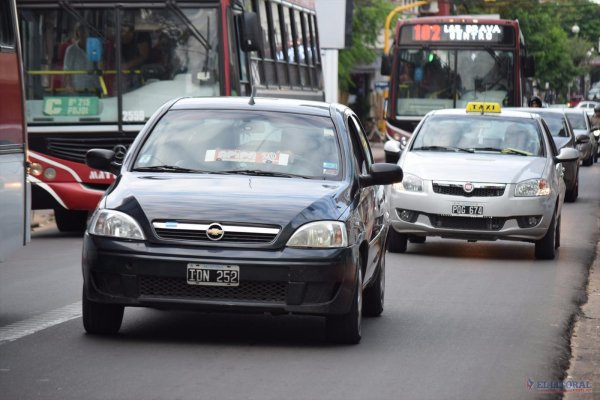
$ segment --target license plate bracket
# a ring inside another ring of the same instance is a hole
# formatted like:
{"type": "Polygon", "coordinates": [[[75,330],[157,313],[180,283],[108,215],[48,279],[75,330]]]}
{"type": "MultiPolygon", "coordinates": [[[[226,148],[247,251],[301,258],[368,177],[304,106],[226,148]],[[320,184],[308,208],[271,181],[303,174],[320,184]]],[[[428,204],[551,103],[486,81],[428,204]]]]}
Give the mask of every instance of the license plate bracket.
{"type": "Polygon", "coordinates": [[[189,285],[204,286],[239,286],[240,274],[239,266],[235,265],[209,264],[188,263],[186,274],[187,282],[189,285]]]}

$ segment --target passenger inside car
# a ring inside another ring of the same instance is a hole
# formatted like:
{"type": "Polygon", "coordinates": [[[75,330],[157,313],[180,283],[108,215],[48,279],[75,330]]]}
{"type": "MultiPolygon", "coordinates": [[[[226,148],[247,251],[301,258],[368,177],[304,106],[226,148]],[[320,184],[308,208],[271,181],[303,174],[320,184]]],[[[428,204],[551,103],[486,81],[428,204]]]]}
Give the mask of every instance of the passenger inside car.
{"type": "Polygon", "coordinates": [[[503,147],[507,148],[525,151],[537,155],[539,152],[539,145],[526,127],[519,124],[512,124],[507,127],[504,138],[503,147]]]}

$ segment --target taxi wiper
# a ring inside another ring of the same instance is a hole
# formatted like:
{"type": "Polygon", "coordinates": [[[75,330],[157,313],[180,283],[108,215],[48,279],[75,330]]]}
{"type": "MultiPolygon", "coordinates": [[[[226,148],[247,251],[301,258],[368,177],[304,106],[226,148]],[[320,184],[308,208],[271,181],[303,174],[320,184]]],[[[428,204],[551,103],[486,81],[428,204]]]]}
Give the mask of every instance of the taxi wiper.
{"type": "Polygon", "coordinates": [[[502,150],[501,149],[501,153],[506,154],[514,154],[518,155],[529,156],[533,154],[531,153],[523,150],[511,148],[506,148],[502,150]]]}
{"type": "Polygon", "coordinates": [[[436,151],[445,151],[464,152],[473,153],[474,151],[473,149],[469,149],[465,148],[449,146],[423,146],[421,147],[413,148],[413,150],[436,151]]]}
{"type": "Polygon", "coordinates": [[[193,169],[172,165],[158,165],[154,166],[139,167],[132,170],[134,171],[139,172],[174,172],[195,173],[217,173],[213,171],[209,171],[193,169]]]}
{"type": "Polygon", "coordinates": [[[472,149],[475,151],[488,151],[497,152],[501,152],[504,150],[500,148],[490,147],[477,147],[472,149]]]}
{"type": "Polygon", "coordinates": [[[310,179],[309,177],[302,175],[287,173],[260,170],[252,169],[248,169],[244,170],[236,170],[224,171],[225,173],[246,175],[267,176],[280,177],[297,178],[310,179]]]}

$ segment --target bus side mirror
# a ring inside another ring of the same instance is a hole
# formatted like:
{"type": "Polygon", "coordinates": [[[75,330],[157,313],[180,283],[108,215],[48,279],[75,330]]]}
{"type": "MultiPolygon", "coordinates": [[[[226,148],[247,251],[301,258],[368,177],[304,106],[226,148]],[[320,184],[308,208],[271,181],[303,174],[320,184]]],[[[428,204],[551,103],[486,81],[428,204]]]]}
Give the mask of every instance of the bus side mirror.
{"type": "Polygon", "coordinates": [[[258,16],[255,12],[245,11],[245,12],[237,16],[241,45],[242,50],[246,52],[255,51],[261,51],[262,53],[263,48],[261,27],[258,20],[258,16]]]}
{"type": "Polygon", "coordinates": [[[523,68],[525,78],[526,77],[534,77],[535,75],[535,64],[533,56],[526,56],[524,59],[524,63],[523,68]]]}
{"type": "Polygon", "coordinates": [[[385,76],[389,76],[391,75],[392,65],[392,56],[390,55],[383,55],[382,58],[381,63],[381,67],[380,71],[381,75],[385,76]]]}
{"type": "Polygon", "coordinates": [[[86,43],[86,54],[89,61],[93,63],[99,63],[102,59],[102,47],[101,40],[96,37],[88,37],[86,43]]]}

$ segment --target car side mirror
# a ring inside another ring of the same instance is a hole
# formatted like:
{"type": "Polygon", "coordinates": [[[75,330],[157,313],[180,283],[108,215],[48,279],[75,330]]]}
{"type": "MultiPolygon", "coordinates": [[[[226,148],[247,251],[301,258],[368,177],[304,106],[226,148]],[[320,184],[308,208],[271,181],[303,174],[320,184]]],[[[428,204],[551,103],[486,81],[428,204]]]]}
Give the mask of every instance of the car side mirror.
{"type": "Polygon", "coordinates": [[[579,160],[580,156],[580,153],[578,149],[565,147],[560,150],[558,155],[555,157],[555,161],[558,162],[566,162],[575,161],[579,160]]]}
{"type": "Polygon", "coordinates": [[[391,139],[386,141],[384,145],[385,163],[397,164],[398,161],[403,148],[402,147],[401,142],[391,139]]]}
{"type": "Polygon", "coordinates": [[[368,175],[361,175],[360,178],[361,185],[364,187],[376,185],[387,185],[402,181],[403,177],[402,169],[397,164],[381,163],[376,163],[371,165],[370,174],[368,175]]]}
{"type": "Polygon", "coordinates": [[[91,149],[86,152],[85,163],[90,167],[99,170],[112,173],[116,175],[119,174],[123,163],[116,159],[114,151],[106,149],[91,149]]]}
{"type": "Polygon", "coordinates": [[[582,144],[589,143],[590,139],[590,137],[586,134],[580,134],[576,136],[576,143],[578,144],[582,144]]]}

